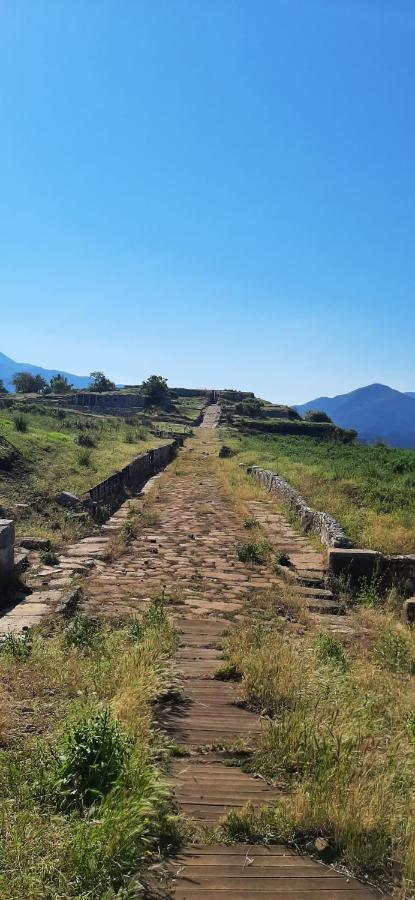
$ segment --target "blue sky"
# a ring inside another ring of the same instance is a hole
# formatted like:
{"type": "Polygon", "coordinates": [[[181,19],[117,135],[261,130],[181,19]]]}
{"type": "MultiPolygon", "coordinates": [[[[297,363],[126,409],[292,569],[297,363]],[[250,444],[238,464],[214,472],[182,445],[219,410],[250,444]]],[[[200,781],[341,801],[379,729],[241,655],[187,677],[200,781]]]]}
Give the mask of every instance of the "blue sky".
{"type": "Polygon", "coordinates": [[[136,382],[156,371],[168,377],[171,384],[241,387],[275,401],[300,402],[323,393],[335,394],[378,380],[402,390],[415,390],[415,191],[414,168],[415,3],[409,0],[111,0],[0,0],[0,350],[17,359],[85,374],[100,367],[118,382],[136,382]]]}

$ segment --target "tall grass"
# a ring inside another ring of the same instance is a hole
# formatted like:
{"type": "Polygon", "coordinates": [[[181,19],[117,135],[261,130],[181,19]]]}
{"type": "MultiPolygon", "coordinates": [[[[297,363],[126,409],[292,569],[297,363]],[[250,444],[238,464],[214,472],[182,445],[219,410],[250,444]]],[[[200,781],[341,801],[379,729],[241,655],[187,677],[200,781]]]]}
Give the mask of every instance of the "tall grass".
{"type": "MultiPolygon", "coordinates": [[[[400,879],[400,897],[411,898],[415,887],[415,827],[412,810],[415,787],[415,756],[414,735],[415,684],[412,661],[415,657],[415,637],[390,616],[375,610],[363,610],[363,625],[348,645],[328,634],[317,639],[311,630],[302,636],[287,623],[271,620],[242,625],[230,638],[227,650],[230,661],[242,674],[242,692],[248,704],[266,716],[259,745],[248,767],[284,786],[289,793],[275,809],[262,814],[262,837],[270,830],[276,839],[285,840],[289,831],[305,842],[317,834],[326,837],[335,856],[357,873],[388,882],[400,879]]],[[[247,826],[240,822],[232,825],[233,830],[247,826]]],[[[255,819],[253,829],[260,827],[255,819]]]]}
{"type": "Polygon", "coordinates": [[[141,876],[154,854],[176,840],[175,821],[168,792],[157,767],[157,762],[166,752],[153,722],[152,703],[169,688],[172,680],[169,658],[177,642],[158,598],[139,622],[139,635],[132,633],[130,622],[112,629],[109,624],[88,628],[86,617],[47,638],[36,632],[31,635],[31,654],[14,652],[14,647],[0,654],[1,704],[0,801],[0,896],[6,900],[83,897],[92,900],[111,897],[141,876]],[[16,706],[30,710],[31,729],[27,730],[27,716],[16,718],[16,706]]]}

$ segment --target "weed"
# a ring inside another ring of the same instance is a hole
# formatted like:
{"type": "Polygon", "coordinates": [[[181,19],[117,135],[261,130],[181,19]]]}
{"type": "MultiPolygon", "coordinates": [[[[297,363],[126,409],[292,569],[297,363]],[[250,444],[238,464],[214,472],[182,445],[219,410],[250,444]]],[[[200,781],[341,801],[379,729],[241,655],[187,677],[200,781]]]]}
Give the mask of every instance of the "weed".
{"type": "Polygon", "coordinates": [[[92,649],[96,647],[101,637],[101,626],[98,621],[79,612],[70,620],[65,624],[63,633],[64,637],[64,642],[67,647],[73,647],[82,650],[92,649]]]}
{"type": "Polygon", "coordinates": [[[108,709],[102,709],[83,719],[78,723],[70,727],[64,736],[62,745],[52,756],[58,761],[49,774],[51,794],[59,808],[67,812],[73,809],[83,809],[100,803],[102,799],[111,789],[121,774],[128,758],[130,747],[126,737],[121,731],[119,726],[113,719],[108,709]]]}
{"type": "Polygon", "coordinates": [[[272,562],[272,567],[274,572],[278,572],[280,566],[287,567],[291,567],[292,564],[289,556],[286,552],[282,551],[277,551],[274,555],[272,562]]]}
{"type": "Polygon", "coordinates": [[[385,633],[380,636],[373,647],[374,656],[378,664],[383,668],[395,673],[413,673],[414,669],[414,661],[411,657],[409,646],[405,638],[392,629],[388,629],[385,633]]]}
{"type": "MultiPolygon", "coordinates": [[[[77,438],[77,445],[87,448],[92,448],[96,446],[96,443],[93,437],[92,438],[89,434],[85,434],[81,432],[77,438]]],[[[85,462],[81,464],[86,464],[85,462]]]]}
{"type": "Polygon", "coordinates": [[[331,664],[340,669],[345,670],[347,666],[347,659],[344,647],[333,635],[322,634],[318,636],[315,642],[315,649],[317,657],[322,664],[331,664]]]}
{"type": "Polygon", "coordinates": [[[137,536],[137,530],[135,526],[133,521],[127,519],[124,523],[121,531],[122,539],[126,544],[130,544],[137,536]]]}
{"type": "Polygon", "coordinates": [[[85,467],[90,467],[91,463],[91,456],[90,452],[86,449],[79,454],[78,458],[78,462],[80,466],[85,467]]]}
{"type": "Polygon", "coordinates": [[[242,677],[241,671],[238,668],[232,661],[226,660],[216,671],[213,677],[217,680],[228,681],[240,681],[242,677]]]}
{"type": "Polygon", "coordinates": [[[245,563],[260,564],[266,564],[273,546],[266,540],[259,540],[261,541],[240,543],[237,549],[237,554],[240,561],[245,563]]]}
{"type": "Polygon", "coordinates": [[[22,433],[26,433],[28,429],[27,422],[26,418],[22,414],[17,414],[14,419],[14,427],[16,431],[22,433]]]}
{"type": "Polygon", "coordinates": [[[40,558],[43,565],[52,566],[58,565],[59,559],[56,553],[52,550],[45,550],[40,553],[40,558]]]}
{"type": "Polygon", "coordinates": [[[2,645],[1,649],[4,654],[20,662],[26,662],[32,654],[33,646],[33,637],[31,629],[27,629],[20,634],[9,633],[6,637],[2,645]]]}
{"type": "Polygon", "coordinates": [[[243,523],[243,527],[249,530],[253,529],[259,526],[259,522],[258,521],[254,516],[250,516],[245,519],[243,523]]]}
{"type": "Polygon", "coordinates": [[[382,605],[380,585],[380,579],[375,576],[370,578],[366,577],[361,579],[358,590],[355,595],[355,602],[363,606],[370,607],[378,607],[382,605]]]}

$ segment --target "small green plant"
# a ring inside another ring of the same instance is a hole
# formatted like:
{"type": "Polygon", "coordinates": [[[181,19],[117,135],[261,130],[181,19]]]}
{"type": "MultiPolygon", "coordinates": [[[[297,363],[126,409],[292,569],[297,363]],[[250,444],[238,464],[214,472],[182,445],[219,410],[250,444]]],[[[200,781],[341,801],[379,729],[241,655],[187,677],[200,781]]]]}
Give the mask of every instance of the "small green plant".
{"type": "Polygon", "coordinates": [[[127,519],[124,523],[122,527],[122,539],[126,544],[130,544],[137,536],[137,531],[133,521],[127,519]]]}
{"type": "Polygon", "coordinates": [[[272,565],[274,571],[278,571],[278,566],[287,567],[291,567],[292,564],[289,556],[286,552],[282,551],[277,551],[274,555],[272,565]]]}
{"type": "Polygon", "coordinates": [[[161,625],[167,624],[167,617],[165,609],[165,601],[164,592],[152,599],[152,600],[142,617],[142,624],[143,628],[159,627],[161,625]]]}
{"type": "Polygon", "coordinates": [[[32,654],[33,646],[33,639],[31,630],[27,629],[20,634],[9,633],[4,640],[2,647],[2,651],[5,655],[14,659],[20,662],[26,662],[32,654]]]}
{"type": "Polygon", "coordinates": [[[358,590],[355,596],[355,602],[362,606],[371,607],[378,607],[382,605],[380,578],[373,576],[370,578],[365,577],[361,579],[358,590]]]}
{"type": "Polygon", "coordinates": [[[43,565],[52,566],[58,565],[59,561],[58,557],[54,551],[49,549],[50,550],[45,550],[40,553],[40,558],[43,565]]]}
{"type": "Polygon", "coordinates": [[[101,626],[98,621],[81,613],[78,613],[64,625],[64,641],[67,647],[74,647],[81,650],[90,649],[96,647],[101,637],[101,626]]]}
{"type": "Polygon", "coordinates": [[[408,729],[408,734],[411,741],[414,745],[415,747],[415,712],[413,712],[409,718],[408,721],[407,725],[408,729]]]}
{"type": "Polygon", "coordinates": [[[239,560],[245,563],[262,564],[266,562],[269,557],[272,547],[272,545],[266,540],[262,540],[255,542],[244,542],[239,544],[237,550],[239,560]]]}
{"type": "Polygon", "coordinates": [[[28,429],[27,422],[24,416],[20,414],[17,414],[14,419],[14,426],[16,431],[23,433],[27,432],[28,429]]]}
{"type": "Polygon", "coordinates": [[[89,451],[90,450],[85,449],[79,453],[78,459],[79,465],[85,467],[89,467],[91,464],[91,455],[89,451]]]}
{"type": "Polygon", "coordinates": [[[259,523],[257,519],[253,516],[252,517],[248,517],[244,520],[243,527],[246,529],[250,530],[255,528],[258,527],[259,523]]]}
{"type": "Polygon", "coordinates": [[[135,441],[134,433],[130,430],[126,432],[126,434],[125,439],[126,443],[132,444],[136,442],[135,441]]]}
{"type": "Polygon", "coordinates": [[[322,634],[318,636],[315,642],[315,650],[318,660],[324,664],[332,664],[340,669],[345,670],[347,666],[347,659],[344,647],[333,635],[322,634]]]}
{"type": "Polygon", "coordinates": [[[377,662],[382,668],[395,673],[413,673],[414,669],[414,662],[411,658],[409,647],[404,637],[390,629],[379,637],[373,648],[374,655],[377,662]]]}
{"type": "Polygon", "coordinates": [[[229,681],[240,681],[242,677],[242,674],[237,665],[229,660],[227,660],[215,671],[214,677],[216,680],[229,681]]]}
{"type": "Polygon", "coordinates": [[[69,728],[64,737],[62,746],[56,755],[58,762],[52,776],[52,794],[59,808],[67,812],[76,809],[81,810],[100,803],[102,799],[113,787],[123,770],[130,752],[129,742],[117,723],[112,717],[109,709],[102,709],[69,728]]]}

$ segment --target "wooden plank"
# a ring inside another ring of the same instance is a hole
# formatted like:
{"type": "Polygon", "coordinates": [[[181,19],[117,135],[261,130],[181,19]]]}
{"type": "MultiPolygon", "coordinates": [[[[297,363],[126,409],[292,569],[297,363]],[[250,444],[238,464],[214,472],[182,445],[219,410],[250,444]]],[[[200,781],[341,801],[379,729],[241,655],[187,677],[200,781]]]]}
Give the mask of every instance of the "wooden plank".
{"type": "Polygon", "coordinates": [[[197,889],[224,890],[224,884],[228,885],[233,891],[241,889],[246,890],[251,886],[255,890],[255,882],[260,881],[260,890],[275,890],[288,893],[297,890],[312,890],[316,891],[323,890],[361,890],[361,885],[354,879],[347,879],[343,876],[335,875],[329,878],[322,876],[288,876],[285,869],[284,874],[272,877],[266,876],[260,878],[247,867],[243,875],[228,876],[224,874],[215,876],[210,870],[203,874],[203,868],[200,875],[191,877],[186,875],[186,871],[180,875],[180,881],[186,883],[193,891],[197,889]]]}
{"type": "Polygon", "coordinates": [[[254,887],[246,883],[243,888],[224,887],[209,889],[197,889],[179,884],[173,889],[171,896],[177,900],[215,900],[215,898],[222,897],[226,900],[275,900],[276,896],[287,897],[291,900],[372,900],[376,895],[370,893],[363,887],[355,890],[346,888],[342,889],[334,889],[330,886],[323,889],[308,889],[300,890],[294,889],[289,891],[284,887],[278,885],[278,881],[276,878],[272,890],[254,887]]]}

